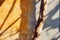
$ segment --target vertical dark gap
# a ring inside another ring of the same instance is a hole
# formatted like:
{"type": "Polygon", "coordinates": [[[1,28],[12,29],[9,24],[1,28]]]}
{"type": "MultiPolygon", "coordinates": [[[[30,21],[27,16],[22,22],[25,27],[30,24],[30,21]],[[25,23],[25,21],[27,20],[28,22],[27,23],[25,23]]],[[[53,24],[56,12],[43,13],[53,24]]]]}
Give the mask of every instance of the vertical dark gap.
{"type": "Polygon", "coordinates": [[[34,36],[32,40],[36,40],[34,39],[38,37],[38,35],[37,30],[39,26],[40,23],[43,22],[43,17],[44,5],[44,0],[41,0],[40,11],[39,17],[35,28],[34,36]]]}
{"type": "Polygon", "coordinates": [[[21,14],[21,18],[19,31],[20,32],[19,35],[19,40],[27,40],[28,38],[28,0],[20,0],[20,6],[22,13],[21,14]]]}

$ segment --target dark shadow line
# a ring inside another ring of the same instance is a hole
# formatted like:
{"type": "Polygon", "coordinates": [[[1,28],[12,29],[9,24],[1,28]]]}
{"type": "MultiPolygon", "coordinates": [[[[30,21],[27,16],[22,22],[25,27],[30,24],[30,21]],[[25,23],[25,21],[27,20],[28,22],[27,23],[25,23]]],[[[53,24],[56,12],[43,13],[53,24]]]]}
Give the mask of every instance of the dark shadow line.
{"type": "Polygon", "coordinates": [[[18,30],[16,33],[9,35],[3,39],[7,39],[5,38],[9,37],[13,36],[19,32],[18,30]]]}
{"type": "Polygon", "coordinates": [[[11,8],[10,9],[10,10],[7,15],[2,24],[0,27],[0,31],[1,30],[4,24],[11,13],[13,9],[16,2],[16,0],[14,0],[14,1],[11,8]]]}
{"type": "MultiPolygon", "coordinates": [[[[51,22],[55,22],[57,19],[59,20],[59,18],[56,19],[54,20],[51,19],[54,14],[60,9],[58,7],[59,7],[59,4],[57,4],[46,16],[48,16],[47,19],[45,20],[43,29],[44,29],[50,26],[55,26],[55,28],[57,28],[55,25],[52,25],[53,23],[49,24],[49,25],[46,25],[47,21],[49,21],[50,20],[51,22]]],[[[52,27],[50,27],[50,29],[47,29],[50,30],[52,27]]],[[[53,28],[54,28],[54,27],[53,28]]]]}
{"type": "Polygon", "coordinates": [[[59,11],[60,7],[59,6],[60,4],[58,4],[46,15],[44,16],[48,16],[49,15],[51,17],[52,12],[53,14],[57,12],[58,9],[59,11]],[[54,13],[54,11],[55,11],[55,12],[54,13]]]}
{"type": "Polygon", "coordinates": [[[52,0],[52,1],[47,4],[49,5],[56,0],[52,0]]]}
{"type": "Polygon", "coordinates": [[[40,6],[40,12],[38,20],[36,25],[35,28],[34,36],[32,40],[36,40],[34,39],[37,38],[39,36],[37,32],[37,30],[39,26],[40,23],[43,22],[43,15],[44,7],[46,3],[44,3],[44,0],[41,0],[41,6],[40,4],[41,8],[40,6]]]}
{"type": "Polygon", "coordinates": [[[0,32],[0,36],[6,31],[15,23],[21,18],[19,17],[11,24],[1,33],[0,32]]]}
{"type": "Polygon", "coordinates": [[[3,4],[5,0],[0,0],[0,6],[2,6],[2,4],[3,4]]]}
{"type": "Polygon", "coordinates": [[[60,38],[60,34],[59,36],[55,39],[59,39],[60,38]]]}
{"type": "Polygon", "coordinates": [[[59,33],[60,31],[60,0],[59,3],[59,8],[58,6],[59,10],[59,33]]]}
{"type": "Polygon", "coordinates": [[[10,35],[8,36],[13,36],[19,32],[18,30],[16,33],[10,35]]]}
{"type": "Polygon", "coordinates": [[[60,38],[60,34],[57,38],[50,39],[53,40],[58,40],[60,38]]]}
{"type": "Polygon", "coordinates": [[[35,4],[39,3],[41,0],[38,0],[35,4]]]}

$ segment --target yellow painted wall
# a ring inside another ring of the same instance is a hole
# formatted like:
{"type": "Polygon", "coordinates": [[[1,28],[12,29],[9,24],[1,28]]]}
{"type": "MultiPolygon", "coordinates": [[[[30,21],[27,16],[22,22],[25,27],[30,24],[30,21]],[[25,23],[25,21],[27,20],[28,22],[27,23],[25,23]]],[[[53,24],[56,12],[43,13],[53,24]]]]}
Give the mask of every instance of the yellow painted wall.
{"type": "Polygon", "coordinates": [[[0,3],[0,40],[15,40],[20,38],[20,40],[29,40],[29,35],[31,38],[31,35],[29,29],[30,31],[29,27],[30,29],[29,21],[32,20],[30,17],[31,16],[27,16],[30,14],[33,19],[33,15],[32,16],[33,12],[32,12],[34,9],[34,4],[33,6],[34,1],[30,0],[5,0],[2,5],[1,2],[4,0],[1,0],[0,3]]]}
{"type": "Polygon", "coordinates": [[[18,33],[16,33],[19,30],[19,27],[20,27],[20,20],[21,20],[20,16],[21,16],[21,9],[20,9],[20,0],[5,0],[4,3],[0,6],[0,40],[14,40],[19,37],[18,33]],[[15,35],[12,36],[9,35],[15,34],[15,35]],[[10,27],[8,28],[8,27],[10,27]],[[4,21],[5,20],[5,21],[4,21]],[[4,23],[4,24],[3,23],[4,23]],[[3,24],[3,25],[2,25],[3,24]],[[15,33],[16,33],[16,34],[15,33]]]}

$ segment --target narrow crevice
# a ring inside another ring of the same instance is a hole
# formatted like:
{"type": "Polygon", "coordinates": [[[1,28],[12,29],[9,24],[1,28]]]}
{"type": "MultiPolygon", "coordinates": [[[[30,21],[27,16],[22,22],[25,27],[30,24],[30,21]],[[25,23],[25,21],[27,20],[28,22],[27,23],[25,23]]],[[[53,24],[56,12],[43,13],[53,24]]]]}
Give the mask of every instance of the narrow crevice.
{"type": "Polygon", "coordinates": [[[46,3],[44,3],[44,0],[41,0],[40,12],[39,16],[35,29],[34,35],[32,40],[36,40],[34,39],[37,38],[39,36],[37,32],[37,28],[38,29],[41,22],[43,22],[43,15],[44,17],[43,13],[44,15],[43,11],[44,13],[44,7],[46,3]]]}

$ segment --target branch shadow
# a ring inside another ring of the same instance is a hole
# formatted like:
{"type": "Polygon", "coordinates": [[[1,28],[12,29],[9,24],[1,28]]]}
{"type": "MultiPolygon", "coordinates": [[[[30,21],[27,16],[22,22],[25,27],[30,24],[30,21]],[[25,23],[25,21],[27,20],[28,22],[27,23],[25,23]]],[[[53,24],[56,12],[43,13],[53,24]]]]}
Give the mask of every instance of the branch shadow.
{"type": "Polygon", "coordinates": [[[19,17],[11,24],[1,33],[0,32],[0,36],[3,35],[4,32],[8,30],[8,29],[20,19],[20,17],[19,17]]]}
{"type": "MultiPolygon", "coordinates": [[[[14,0],[14,1],[11,8],[10,9],[8,13],[1,26],[0,29],[1,30],[4,24],[8,18],[12,11],[16,2],[16,0],[14,0]]],[[[11,24],[1,33],[0,32],[0,36],[11,27],[14,23],[20,19],[20,17],[19,17],[11,24]]]]}
{"type": "Polygon", "coordinates": [[[49,5],[55,1],[53,0],[52,1],[47,4],[49,5]]]}
{"type": "Polygon", "coordinates": [[[44,23],[44,25],[43,29],[47,29],[45,28],[50,27],[47,31],[51,29],[53,29],[58,28],[60,32],[59,22],[59,18],[57,18],[53,20],[52,18],[55,14],[60,8],[59,7],[60,4],[57,5],[53,8],[55,9],[53,9],[45,16],[48,16],[44,23]]]}
{"type": "Polygon", "coordinates": [[[11,37],[17,34],[18,33],[20,32],[18,30],[16,33],[12,34],[9,35],[4,38],[5,39],[9,37],[11,37]]]}
{"type": "Polygon", "coordinates": [[[14,1],[11,8],[10,9],[8,13],[3,22],[0,27],[0,31],[1,30],[4,24],[8,18],[12,11],[16,2],[16,0],[14,0],[14,1]]]}
{"type": "MultiPolygon", "coordinates": [[[[14,7],[17,0],[14,0],[14,1],[11,8],[10,9],[8,13],[1,26],[0,30],[1,30],[6,21],[13,10],[14,7]]],[[[15,21],[10,24],[4,31],[0,33],[0,38],[4,33],[5,32],[10,28],[11,28],[11,26],[15,24],[21,17],[18,17],[15,21]]],[[[6,39],[8,37],[13,36],[19,32],[19,29],[16,33],[8,35],[8,36],[4,38],[6,39]]]]}
{"type": "Polygon", "coordinates": [[[3,4],[5,0],[0,0],[0,6],[2,6],[2,4],[3,4]]]}
{"type": "Polygon", "coordinates": [[[50,40],[58,40],[60,38],[60,34],[57,38],[53,38],[50,40]]]}

